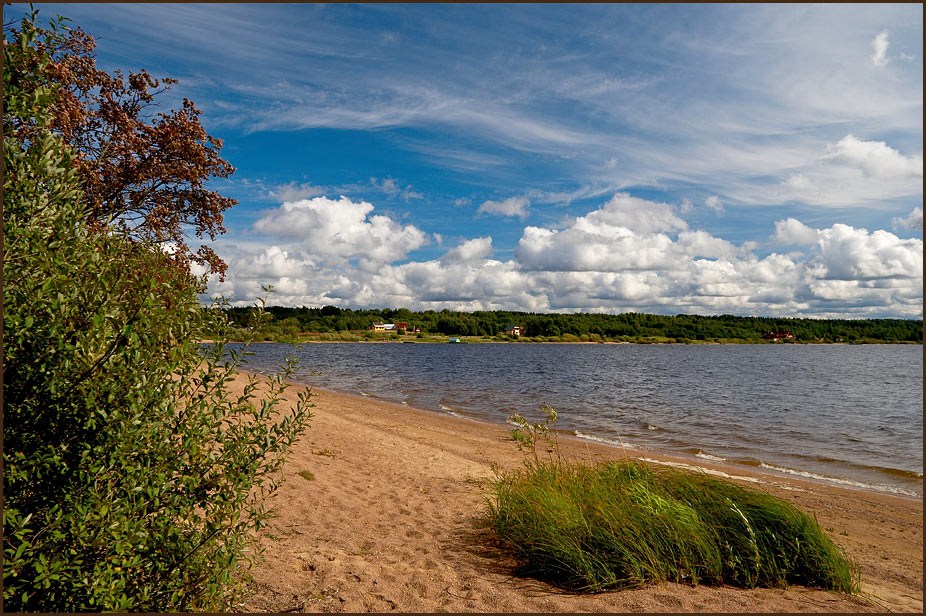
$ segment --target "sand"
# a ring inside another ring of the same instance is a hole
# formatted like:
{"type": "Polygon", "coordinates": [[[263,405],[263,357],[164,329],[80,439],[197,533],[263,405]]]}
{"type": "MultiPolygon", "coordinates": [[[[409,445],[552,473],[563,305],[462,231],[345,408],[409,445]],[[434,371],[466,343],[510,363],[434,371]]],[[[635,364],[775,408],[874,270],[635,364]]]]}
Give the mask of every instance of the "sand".
{"type": "MultiPolygon", "coordinates": [[[[850,596],[799,587],[754,590],[662,583],[640,589],[591,595],[566,594],[544,583],[515,575],[515,563],[499,551],[481,522],[487,500],[486,481],[493,476],[492,464],[514,469],[524,459],[506,428],[366,398],[315,389],[312,425],[288,456],[283,485],[270,501],[279,515],[258,535],[266,559],[252,570],[253,580],[238,612],[726,612],[923,612],[923,510],[921,501],[760,474],[742,469],[645,451],[624,450],[570,438],[560,439],[563,454],[594,460],[633,456],[670,464],[695,465],[787,498],[815,516],[831,538],[862,566],[863,594],[850,596]],[[297,474],[308,470],[315,477],[310,480],[297,474]]],[[[295,400],[296,385],[287,392],[295,400]]],[[[235,381],[239,392],[245,379],[235,381]]]]}

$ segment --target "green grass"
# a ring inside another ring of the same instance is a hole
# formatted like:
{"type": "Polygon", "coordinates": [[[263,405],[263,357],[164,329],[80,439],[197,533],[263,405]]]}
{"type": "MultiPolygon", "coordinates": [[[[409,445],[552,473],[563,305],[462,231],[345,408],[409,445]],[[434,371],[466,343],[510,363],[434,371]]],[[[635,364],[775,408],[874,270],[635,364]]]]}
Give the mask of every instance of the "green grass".
{"type": "Polygon", "coordinates": [[[297,473],[299,476],[309,481],[314,481],[316,478],[314,474],[310,471],[306,470],[302,470],[297,473]]]}
{"type": "Polygon", "coordinates": [[[781,498],[702,474],[653,467],[634,461],[613,462],[590,466],[556,459],[541,462],[536,456],[520,470],[496,475],[487,517],[498,538],[522,563],[521,572],[573,591],[594,592],[636,587],[652,582],[670,581],[697,584],[728,584],[745,587],[784,587],[795,584],[849,593],[860,591],[859,567],[848,560],[843,551],[826,536],[815,519],[781,498]]]}

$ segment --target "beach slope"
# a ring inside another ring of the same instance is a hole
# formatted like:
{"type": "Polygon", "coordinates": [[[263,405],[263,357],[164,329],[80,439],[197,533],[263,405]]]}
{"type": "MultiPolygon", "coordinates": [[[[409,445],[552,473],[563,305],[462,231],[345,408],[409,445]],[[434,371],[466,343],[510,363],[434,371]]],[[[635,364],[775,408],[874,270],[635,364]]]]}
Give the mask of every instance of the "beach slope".
{"type": "MultiPolygon", "coordinates": [[[[918,501],[779,478],[714,464],[698,464],[789,499],[816,517],[829,536],[862,565],[863,594],[853,597],[804,588],[743,590],[738,588],[656,584],[640,589],[594,595],[569,595],[538,581],[516,576],[514,562],[499,553],[481,523],[493,462],[504,468],[516,468],[524,458],[505,428],[362,397],[315,390],[312,425],[289,455],[283,485],[271,501],[278,514],[259,535],[266,559],[252,571],[254,579],[237,611],[256,612],[595,612],[922,612],[923,586],[922,502],[918,501]]],[[[593,460],[632,456],[676,464],[693,464],[655,452],[624,450],[568,438],[560,440],[564,454],[593,460]]],[[[242,374],[233,385],[239,392],[247,379],[242,374]]],[[[286,392],[295,400],[296,386],[286,392]]]]}

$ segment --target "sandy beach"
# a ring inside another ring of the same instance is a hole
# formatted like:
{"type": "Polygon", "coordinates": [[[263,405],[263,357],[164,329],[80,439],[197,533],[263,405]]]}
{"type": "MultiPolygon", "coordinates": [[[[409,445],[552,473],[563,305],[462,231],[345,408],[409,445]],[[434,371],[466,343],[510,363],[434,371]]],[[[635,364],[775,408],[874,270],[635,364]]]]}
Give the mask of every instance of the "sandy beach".
{"type": "MultiPolygon", "coordinates": [[[[494,462],[504,469],[519,466],[523,458],[506,428],[376,400],[315,389],[312,424],[288,457],[283,485],[271,501],[278,514],[259,537],[266,559],[252,571],[254,581],[237,611],[262,612],[923,612],[923,510],[921,501],[765,475],[746,469],[663,455],[654,451],[624,450],[570,438],[559,440],[564,455],[591,460],[637,457],[660,463],[694,465],[770,491],[815,515],[827,534],[861,565],[863,593],[853,597],[799,587],[784,590],[656,584],[641,589],[593,595],[572,595],[535,580],[515,576],[514,563],[498,551],[481,523],[494,462]]],[[[240,391],[246,379],[240,375],[232,390],[240,391]]],[[[297,385],[286,392],[295,401],[297,385]]]]}

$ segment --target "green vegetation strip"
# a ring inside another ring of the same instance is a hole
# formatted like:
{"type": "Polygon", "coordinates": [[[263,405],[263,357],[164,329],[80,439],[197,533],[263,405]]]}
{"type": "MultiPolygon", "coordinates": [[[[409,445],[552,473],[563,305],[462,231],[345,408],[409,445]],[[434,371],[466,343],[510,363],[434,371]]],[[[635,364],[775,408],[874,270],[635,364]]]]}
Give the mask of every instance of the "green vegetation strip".
{"type": "MultiPolygon", "coordinates": [[[[258,332],[258,340],[283,342],[306,341],[351,341],[396,340],[446,342],[448,336],[463,337],[465,341],[546,342],[721,343],[774,343],[762,336],[775,332],[787,332],[795,337],[777,343],[923,343],[923,319],[855,319],[771,318],[739,316],[661,315],[637,313],[611,314],[549,314],[508,311],[413,311],[406,309],[351,309],[326,306],[320,308],[268,306],[266,310],[267,320],[258,332]],[[422,332],[376,332],[368,329],[373,322],[404,323],[410,328],[418,327],[422,332]],[[504,334],[509,325],[520,325],[522,332],[519,337],[504,334]]],[[[250,325],[253,308],[229,307],[224,310],[231,324],[244,330],[250,325]]],[[[234,338],[236,332],[233,327],[229,334],[234,338]]]]}
{"type": "Polygon", "coordinates": [[[668,581],[709,585],[729,584],[744,587],[784,587],[795,584],[849,593],[860,591],[860,570],[824,533],[814,518],[787,502],[762,492],[701,474],[651,467],[635,461],[613,462],[590,466],[558,460],[528,462],[525,468],[496,476],[489,508],[489,520],[497,536],[522,562],[522,572],[571,591],[594,592],[638,587],[650,582],[668,581]]]}

